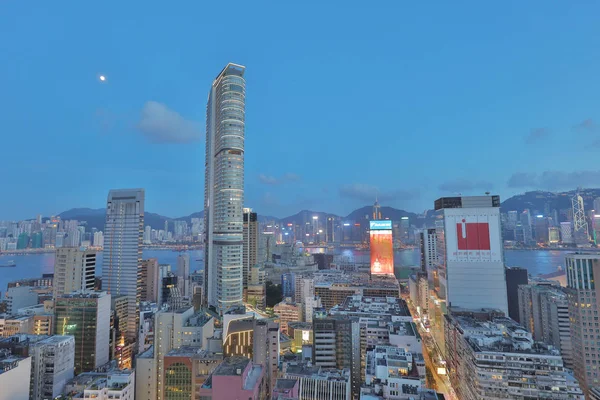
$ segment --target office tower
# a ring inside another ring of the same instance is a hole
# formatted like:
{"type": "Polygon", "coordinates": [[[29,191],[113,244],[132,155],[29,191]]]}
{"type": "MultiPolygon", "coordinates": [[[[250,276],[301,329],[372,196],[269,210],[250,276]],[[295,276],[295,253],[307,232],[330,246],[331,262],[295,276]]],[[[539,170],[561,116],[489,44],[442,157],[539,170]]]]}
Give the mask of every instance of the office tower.
{"type": "Polygon", "coordinates": [[[55,257],[54,277],[53,286],[53,298],[76,291],[89,290],[93,290],[94,286],[96,263],[96,252],[91,250],[84,250],[79,248],[65,247],[56,250],[55,257]]]}
{"type": "Polygon", "coordinates": [[[205,250],[205,288],[206,304],[216,309],[220,315],[243,303],[243,216],[244,182],[245,83],[244,76],[245,67],[230,63],[221,72],[212,83],[207,106],[207,122],[205,174],[205,193],[204,206],[206,245],[205,250]]]}
{"type": "Polygon", "coordinates": [[[161,288],[161,283],[162,279],[159,274],[159,267],[158,260],[155,258],[142,260],[141,267],[141,280],[140,301],[145,301],[154,303],[158,303],[160,297],[159,292],[161,288]]]}
{"type": "Polygon", "coordinates": [[[532,333],[534,340],[540,341],[553,346],[560,350],[565,366],[571,368],[573,367],[573,350],[570,333],[570,325],[568,305],[568,299],[566,293],[559,287],[542,282],[537,284],[519,286],[518,293],[519,312],[521,323],[528,331],[532,333]]]}
{"type": "Polygon", "coordinates": [[[185,297],[191,297],[190,288],[190,255],[187,253],[178,255],[177,260],[177,275],[182,281],[180,287],[181,295],[185,297]]]}
{"type": "Polygon", "coordinates": [[[529,244],[532,240],[533,236],[532,235],[532,220],[529,210],[524,210],[521,214],[520,216],[520,220],[523,233],[523,240],[525,244],[529,244]]]}
{"type": "Polygon", "coordinates": [[[507,267],[505,272],[506,272],[507,297],[508,305],[508,316],[519,323],[524,324],[520,319],[519,314],[519,308],[518,291],[519,285],[528,285],[528,272],[525,268],[515,267],[507,267]]]}
{"type": "Polygon", "coordinates": [[[247,301],[247,292],[251,268],[257,264],[258,240],[258,236],[259,234],[257,213],[253,212],[251,208],[244,208],[243,211],[243,284],[245,297],[245,301],[247,301]]]}
{"type": "Polygon", "coordinates": [[[31,357],[25,357],[12,355],[8,349],[0,349],[0,400],[29,400],[30,396],[30,390],[29,385],[31,374],[31,357]]]}
{"type": "Polygon", "coordinates": [[[280,325],[282,333],[288,334],[288,323],[293,322],[302,321],[302,310],[301,305],[294,302],[289,298],[284,298],[283,301],[275,305],[273,311],[279,318],[280,325]]]}
{"type": "Polygon", "coordinates": [[[444,219],[445,257],[447,280],[447,301],[449,307],[472,309],[488,308],[501,310],[508,315],[507,289],[504,266],[503,245],[500,230],[500,196],[471,196],[469,197],[453,197],[441,198],[435,201],[435,210],[441,210],[444,219]]]}
{"type": "Polygon", "coordinates": [[[372,275],[393,275],[394,271],[394,261],[392,229],[392,222],[389,220],[374,220],[369,222],[370,231],[370,248],[371,268],[370,270],[372,275]]]}
{"type": "Polygon", "coordinates": [[[54,399],[61,394],[67,382],[74,377],[75,344],[75,340],[73,336],[52,336],[34,343],[30,346],[29,353],[32,358],[31,395],[31,400],[37,400],[54,399]]]}
{"type": "Polygon", "coordinates": [[[381,212],[381,208],[378,202],[377,197],[373,206],[372,216],[371,220],[380,220],[382,219],[381,212]]]}
{"type": "Polygon", "coordinates": [[[548,238],[549,233],[548,230],[549,226],[548,222],[548,218],[542,215],[536,215],[533,221],[533,227],[535,234],[535,240],[539,243],[548,243],[549,237],[548,238]]]}
{"type": "Polygon", "coordinates": [[[569,221],[565,221],[560,223],[560,232],[561,240],[563,244],[572,244],[574,243],[573,234],[573,229],[572,222],[569,221]]]}
{"type": "Polygon", "coordinates": [[[201,399],[235,399],[262,400],[267,392],[265,385],[265,367],[259,364],[255,364],[249,359],[242,357],[230,357],[225,359],[212,373],[206,381],[199,388],[199,394],[201,399]]]}
{"type": "Polygon", "coordinates": [[[55,330],[56,335],[64,335],[75,336],[75,374],[93,370],[109,361],[109,341],[111,302],[111,296],[105,292],[82,292],[62,295],[56,299],[55,308],[56,319],[55,330]]]}
{"type": "Polygon", "coordinates": [[[156,385],[156,394],[152,393],[149,399],[156,400],[160,400],[167,399],[165,391],[165,357],[171,350],[186,346],[208,349],[208,339],[214,336],[214,319],[207,317],[201,313],[195,313],[192,307],[175,310],[165,311],[158,312],[155,316],[155,327],[156,327],[152,357],[152,362],[148,357],[143,361],[143,365],[151,369],[151,383],[156,385]]]}
{"type": "Polygon", "coordinates": [[[600,334],[597,330],[599,303],[600,299],[597,294],[598,289],[595,283],[595,277],[600,277],[600,254],[571,253],[566,256],[567,292],[569,304],[570,330],[573,349],[573,355],[575,375],[584,390],[588,390],[594,386],[600,386],[600,376],[596,366],[600,359],[600,334]]]}
{"type": "Polygon", "coordinates": [[[589,241],[588,226],[587,221],[585,215],[584,202],[582,197],[578,193],[578,195],[572,197],[573,227],[573,236],[574,240],[577,245],[586,245],[589,241]]]}
{"type": "Polygon", "coordinates": [[[9,287],[6,293],[6,305],[8,314],[12,314],[16,313],[19,309],[31,306],[38,304],[38,293],[35,292],[33,287],[27,286],[18,286],[14,287],[9,287]]]}
{"type": "Polygon", "coordinates": [[[421,259],[421,268],[422,272],[426,272],[432,270],[438,263],[438,253],[436,247],[437,237],[435,228],[431,228],[423,230],[419,234],[420,253],[421,259]]]}
{"type": "Polygon", "coordinates": [[[489,321],[481,321],[471,316],[450,314],[445,317],[447,321],[445,330],[448,374],[452,385],[459,399],[463,400],[516,398],[521,399],[540,399],[565,398],[583,400],[583,392],[575,379],[564,365],[559,351],[551,346],[533,340],[531,334],[509,318],[500,318],[489,321]]]}
{"type": "Polygon", "coordinates": [[[281,276],[282,293],[284,298],[288,297],[292,297],[292,300],[296,301],[295,296],[296,286],[295,288],[296,282],[296,274],[292,272],[284,273],[281,276]]]}
{"type": "Polygon", "coordinates": [[[361,359],[360,350],[361,338],[360,327],[358,318],[341,315],[336,315],[326,316],[326,313],[324,317],[313,317],[314,353],[314,364],[326,368],[349,369],[351,373],[352,390],[353,396],[357,396],[360,390],[361,378],[361,359]]]}
{"type": "Polygon", "coordinates": [[[137,334],[137,329],[139,318],[139,306],[141,286],[140,281],[144,219],[144,201],[145,195],[143,189],[120,189],[110,191],[107,200],[102,277],[102,289],[114,296],[125,295],[129,297],[129,304],[127,336],[130,341],[135,341],[137,334]]]}

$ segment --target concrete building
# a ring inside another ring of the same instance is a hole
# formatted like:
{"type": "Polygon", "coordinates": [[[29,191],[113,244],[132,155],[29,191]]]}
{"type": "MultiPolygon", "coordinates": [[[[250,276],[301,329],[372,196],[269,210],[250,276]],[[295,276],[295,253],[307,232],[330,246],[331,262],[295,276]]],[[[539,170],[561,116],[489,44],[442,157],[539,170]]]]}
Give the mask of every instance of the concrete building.
{"type": "Polygon", "coordinates": [[[187,253],[178,255],[177,260],[177,267],[176,274],[180,279],[182,281],[180,287],[181,295],[184,297],[191,297],[190,288],[190,255],[187,253]]]}
{"type": "Polygon", "coordinates": [[[291,351],[294,353],[298,353],[302,352],[303,346],[312,346],[314,341],[313,328],[311,323],[303,322],[289,322],[288,325],[288,335],[292,341],[291,346],[291,351]]]}
{"type": "Polygon", "coordinates": [[[210,398],[222,400],[235,400],[240,399],[257,400],[261,400],[267,392],[264,381],[265,371],[265,367],[259,364],[255,364],[249,359],[242,357],[231,357],[223,360],[221,364],[216,368],[200,388],[199,391],[201,398],[210,398]]]}
{"type": "Polygon", "coordinates": [[[560,350],[566,367],[573,368],[573,350],[571,340],[568,300],[566,293],[559,287],[547,284],[534,284],[530,285],[521,285],[518,290],[519,318],[522,324],[532,335],[534,340],[543,342],[553,346],[560,350]]]}
{"type": "Polygon", "coordinates": [[[120,189],[110,191],[107,200],[102,273],[102,289],[114,296],[125,295],[129,297],[129,307],[127,329],[127,337],[132,342],[136,341],[139,319],[139,305],[141,293],[141,287],[138,283],[141,270],[143,234],[144,224],[144,209],[145,193],[143,189],[120,189]]]}
{"type": "Polygon", "coordinates": [[[276,400],[278,399],[295,400],[299,400],[299,381],[296,379],[289,379],[281,378],[276,380],[276,384],[271,393],[271,398],[276,400]]]}
{"type": "Polygon", "coordinates": [[[67,335],[75,337],[75,373],[87,372],[95,369],[109,361],[109,336],[110,328],[111,296],[105,292],[91,292],[87,291],[63,295],[56,299],[55,310],[56,321],[55,330],[56,335],[67,335]]]}
{"type": "Polygon", "coordinates": [[[250,268],[250,273],[246,294],[247,303],[251,304],[260,309],[265,309],[266,305],[266,298],[265,269],[256,264],[250,268]]]}
{"type": "Polygon", "coordinates": [[[34,343],[30,346],[29,351],[31,358],[32,367],[31,372],[31,400],[39,400],[54,399],[62,393],[68,381],[74,377],[75,357],[75,340],[73,336],[52,336],[34,343]]]}
{"type": "Polygon", "coordinates": [[[141,270],[140,272],[141,278],[140,301],[145,301],[159,304],[161,285],[161,279],[160,277],[158,260],[154,258],[146,259],[141,261],[141,270]]]}
{"type": "Polygon", "coordinates": [[[561,240],[563,244],[574,244],[573,231],[573,223],[570,221],[560,222],[560,232],[561,240]]]}
{"type": "Polygon", "coordinates": [[[96,252],[92,250],[88,250],[75,247],[64,247],[56,250],[55,257],[54,277],[53,286],[53,298],[76,291],[89,290],[94,290],[96,262],[96,252]]]}
{"type": "Polygon", "coordinates": [[[533,398],[548,399],[555,398],[584,399],[583,393],[571,371],[564,367],[563,361],[558,350],[541,342],[535,342],[529,332],[509,318],[500,318],[489,321],[481,321],[469,316],[447,314],[445,327],[448,374],[453,387],[460,400],[482,399],[497,400],[509,398],[533,398]]]}
{"type": "Polygon", "coordinates": [[[292,302],[291,298],[285,298],[283,301],[275,305],[273,311],[279,318],[280,328],[283,333],[288,334],[288,323],[291,322],[302,321],[301,306],[294,302],[292,302]]]}
{"type": "Polygon", "coordinates": [[[277,378],[280,358],[280,328],[278,323],[263,319],[257,321],[255,318],[253,327],[252,344],[253,349],[252,354],[252,359],[255,364],[263,365],[265,368],[265,384],[267,392],[271,392],[274,387],[277,378]]]}
{"type": "MultiPolygon", "coordinates": [[[[407,400],[415,398],[424,388],[425,374],[424,367],[421,375],[413,360],[413,355],[404,349],[392,346],[376,346],[374,349],[368,352],[365,375],[365,380],[366,386],[371,388],[371,393],[381,396],[386,399],[403,399],[407,400]]],[[[365,393],[364,387],[360,390],[365,393]]]]}
{"type": "Polygon", "coordinates": [[[241,305],[243,301],[243,215],[244,189],[244,143],[245,121],[245,82],[244,77],[245,67],[230,63],[221,71],[212,84],[207,105],[207,124],[205,170],[205,193],[204,210],[206,243],[205,248],[205,303],[212,307],[222,315],[230,309],[241,305]]]}
{"type": "Polygon", "coordinates": [[[596,254],[576,253],[566,255],[567,291],[569,305],[570,329],[570,334],[573,347],[573,369],[580,384],[585,391],[589,391],[591,387],[600,386],[600,378],[597,366],[600,361],[600,334],[596,325],[598,321],[599,303],[600,299],[594,277],[600,277],[600,255],[596,254]]]}
{"type": "Polygon", "coordinates": [[[351,317],[344,315],[332,315],[313,319],[314,355],[313,359],[315,365],[325,368],[348,369],[351,374],[351,384],[353,396],[358,396],[362,379],[361,364],[361,354],[360,350],[361,340],[361,333],[359,321],[358,317],[351,317]]]}
{"type": "Polygon", "coordinates": [[[426,272],[434,269],[439,262],[439,256],[436,245],[437,245],[437,237],[435,228],[430,228],[419,232],[419,239],[421,262],[421,268],[423,272],[426,272]]]}
{"type": "Polygon", "coordinates": [[[7,314],[14,314],[19,309],[31,306],[38,304],[38,293],[34,291],[34,287],[25,286],[9,287],[6,293],[7,314]]]}
{"type": "Polygon", "coordinates": [[[27,400],[30,398],[29,385],[31,374],[31,357],[25,357],[13,356],[9,351],[0,349],[0,400],[27,400]]]}
{"type": "MultiPolygon", "coordinates": [[[[283,273],[281,276],[282,293],[284,298],[289,297],[294,301],[296,301],[296,274],[292,272],[288,273],[283,273]]],[[[300,299],[298,299],[298,303],[301,303],[300,299]]]]}
{"type": "Polygon", "coordinates": [[[71,380],[65,387],[63,400],[86,400],[90,399],[99,400],[110,400],[114,399],[125,400],[134,400],[135,396],[135,373],[131,370],[113,370],[106,372],[94,372],[82,373],[71,380]]]}
{"type": "Polygon", "coordinates": [[[168,311],[161,311],[155,315],[155,328],[153,362],[144,362],[155,367],[154,374],[156,385],[156,396],[151,399],[161,400],[165,399],[164,395],[165,385],[164,381],[165,377],[165,357],[171,350],[186,346],[201,348],[207,348],[207,342],[214,334],[214,319],[207,317],[203,314],[199,313],[195,313],[193,307],[185,307],[180,309],[168,311]]]}
{"type": "Polygon", "coordinates": [[[518,289],[520,285],[528,285],[528,273],[527,269],[518,267],[507,267],[506,270],[507,295],[508,305],[508,316],[519,323],[523,323],[520,318],[518,295],[518,289]]]}
{"type": "Polygon", "coordinates": [[[300,363],[297,365],[291,365],[287,367],[283,374],[283,379],[293,379],[298,381],[299,385],[299,400],[346,400],[351,399],[352,392],[351,389],[351,375],[350,370],[346,369],[340,370],[332,369],[328,369],[318,366],[311,366],[307,364],[300,363]]]}
{"type": "Polygon", "coordinates": [[[444,197],[435,201],[434,208],[440,211],[444,222],[444,259],[447,283],[446,288],[447,306],[468,309],[488,308],[501,310],[508,316],[507,289],[504,262],[503,242],[501,235],[500,212],[500,197],[495,196],[444,197]]]}
{"type": "Polygon", "coordinates": [[[257,263],[259,229],[257,213],[253,212],[251,208],[243,208],[243,277],[245,296],[244,298],[247,299],[247,292],[250,281],[250,276],[251,270],[257,263]]]}

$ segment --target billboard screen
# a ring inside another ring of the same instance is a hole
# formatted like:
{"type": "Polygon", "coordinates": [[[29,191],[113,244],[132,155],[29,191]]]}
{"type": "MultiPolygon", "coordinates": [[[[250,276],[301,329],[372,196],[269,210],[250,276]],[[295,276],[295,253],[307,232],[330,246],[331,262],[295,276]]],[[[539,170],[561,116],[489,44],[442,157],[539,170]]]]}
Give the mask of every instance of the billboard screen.
{"type": "Polygon", "coordinates": [[[391,221],[371,221],[370,240],[371,266],[371,273],[375,275],[394,275],[393,242],[391,226],[391,221]],[[389,226],[389,228],[381,228],[389,226]]]}
{"type": "Polygon", "coordinates": [[[448,261],[469,261],[473,262],[486,261],[491,261],[493,262],[502,261],[502,242],[500,230],[500,221],[498,209],[481,208],[483,209],[446,209],[444,213],[445,225],[445,236],[447,255],[448,261]]]}
{"type": "Polygon", "coordinates": [[[392,221],[390,220],[373,220],[375,221],[370,221],[370,230],[392,230],[392,221]]]}

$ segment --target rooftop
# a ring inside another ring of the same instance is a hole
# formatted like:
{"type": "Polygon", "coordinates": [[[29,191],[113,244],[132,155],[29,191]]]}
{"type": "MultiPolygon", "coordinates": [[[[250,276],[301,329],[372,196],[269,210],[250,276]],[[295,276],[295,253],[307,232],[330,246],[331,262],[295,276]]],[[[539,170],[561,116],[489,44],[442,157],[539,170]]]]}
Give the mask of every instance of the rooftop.
{"type": "Polygon", "coordinates": [[[391,297],[369,297],[357,295],[352,296],[348,296],[343,303],[343,304],[335,306],[329,311],[332,313],[356,313],[373,315],[386,314],[397,316],[410,317],[411,315],[405,301],[402,299],[391,297]]]}
{"type": "Polygon", "coordinates": [[[281,378],[276,380],[276,388],[279,389],[291,389],[295,387],[298,382],[296,379],[289,379],[281,378]]]}
{"type": "Polygon", "coordinates": [[[213,376],[229,376],[242,375],[237,373],[239,369],[243,373],[244,370],[250,362],[249,358],[234,356],[236,357],[229,357],[223,360],[223,361],[213,372],[213,376]]]}

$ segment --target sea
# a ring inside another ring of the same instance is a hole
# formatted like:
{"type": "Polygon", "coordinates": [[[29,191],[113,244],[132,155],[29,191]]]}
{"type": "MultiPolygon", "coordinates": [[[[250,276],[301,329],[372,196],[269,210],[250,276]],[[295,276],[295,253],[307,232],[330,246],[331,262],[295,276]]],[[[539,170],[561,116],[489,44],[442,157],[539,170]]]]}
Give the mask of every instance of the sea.
{"type": "MultiPolygon", "coordinates": [[[[45,273],[54,273],[54,253],[44,253],[42,254],[14,255],[0,255],[0,265],[4,265],[11,261],[16,262],[16,267],[0,268],[0,292],[4,295],[8,283],[16,280],[41,277],[45,273]]],[[[507,266],[519,266],[527,269],[532,276],[542,275],[554,272],[560,267],[564,267],[565,255],[573,251],[550,250],[505,250],[505,262],[507,266]]],[[[398,277],[402,268],[419,265],[419,253],[417,249],[397,250],[394,257],[396,274],[398,277]]],[[[182,253],[171,250],[164,250],[148,249],[143,252],[143,258],[157,258],[160,264],[170,264],[175,272],[177,256],[182,253]]],[[[350,261],[369,263],[369,251],[339,249],[335,253],[350,261]]],[[[189,251],[191,263],[190,270],[203,270],[203,251],[199,250],[189,251]]],[[[102,253],[100,252],[97,259],[96,275],[101,275],[102,263],[102,253]]]]}

